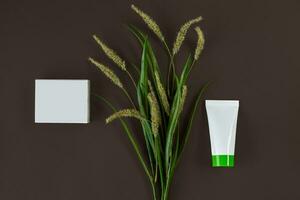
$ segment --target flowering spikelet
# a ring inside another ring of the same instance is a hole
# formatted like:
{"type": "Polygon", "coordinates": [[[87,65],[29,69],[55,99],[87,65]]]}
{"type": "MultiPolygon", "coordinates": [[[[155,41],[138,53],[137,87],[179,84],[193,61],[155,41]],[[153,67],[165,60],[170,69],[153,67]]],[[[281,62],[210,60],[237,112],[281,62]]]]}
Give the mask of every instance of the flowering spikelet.
{"type": "Polygon", "coordinates": [[[165,89],[164,88],[160,80],[159,75],[157,71],[155,71],[155,77],[158,89],[158,92],[163,105],[163,107],[166,113],[169,115],[170,111],[170,108],[168,100],[165,89]]]}
{"type": "Polygon", "coordinates": [[[126,66],[125,61],[120,58],[115,51],[110,48],[105,44],[95,35],[93,35],[93,37],[95,40],[99,45],[102,49],[108,58],[109,58],[118,66],[124,71],[126,71],[126,66]]]}
{"type": "Polygon", "coordinates": [[[197,60],[198,60],[199,57],[204,47],[205,39],[204,40],[204,35],[201,29],[199,29],[201,28],[197,26],[195,29],[196,32],[198,36],[197,45],[195,50],[194,59],[197,60]]]}
{"type": "Polygon", "coordinates": [[[173,55],[175,55],[179,50],[185,38],[187,32],[191,25],[198,22],[202,20],[202,17],[198,17],[196,18],[191,20],[185,23],[180,29],[177,35],[173,48],[173,55]]]}
{"type": "Polygon", "coordinates": [[[180,108],[182,112],[184,105],[187,94],[187,87],[188,86],[184,85],[182,91],[182,95],[180,101],[180,108]]]}
{"type": "Polygon", "coordinates": [[[150,80],[148,80],[148,85],[150,89],[150,91],[153,95],[154,94],[154,90],[152,84],[150,80]]]}
{"type": "Polygon", "coordinates": [[[144,120],[144,119],[141,115],[138,110],[134,109],[122,109],[124,110],[119,110],[121,111],[116,112],[107,118],[106,119],[106,124],[107,124],[118,118],[127,117],[131,117],[136,118],[140,120],[144,120]]]}
{"type": "Polygon", "coordinates": [[[159,125],[161,124],[161,114],[160,112],[158,103],[156,98],[154,94],[155,93],[149,93],[147,97],[150,105],[151,121],[151,125],[152,131],[154,135],[155,136],[159,135],[158,134],[159,125]]]}
{"type": "Polygon", "coordinates": [[[92,63],[102,71],[105,75],[106,76],[116,85],[122,89],[123,89],[123,85],[117,75],[110,69],[104,65],[98,62],[91,58],[89,58],[89,61],[92,63]]]}
{"type": "Polygon", "coordinates": [[[148,15],[134,5],[132,3],[131,7],[143,20],[147,25],[149,28],[150,29],[155,33],[160,40],[164,42],[165,40],[163,35],[159,27],[155,21],[148,15]]]}

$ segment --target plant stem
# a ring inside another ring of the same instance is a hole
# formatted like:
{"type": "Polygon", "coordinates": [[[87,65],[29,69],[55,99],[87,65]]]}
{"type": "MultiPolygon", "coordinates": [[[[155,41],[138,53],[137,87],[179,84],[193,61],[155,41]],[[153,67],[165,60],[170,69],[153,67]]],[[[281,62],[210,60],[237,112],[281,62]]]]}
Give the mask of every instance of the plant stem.
{"type": "Polygon", "coordinates": [[[174,57],[171,52],[167,44],[165,43],[167,42],[163,42],[164,45],[168,53],[170,59],[169,68],[168,66],[167,82],[167,89],[169,97],[171,96],[171,92],[172,92],[173,88],[174,77],[176,76],[176,71],[174,61],[174,57]],[[172,82],[170,81],[171,71],[172,69],[173,71],[173,77],[172,82]],[[171,88],[171,91],[170,90],[171,88]]]}
{"type": "Polygon", "coordinates": [[[189,70],[188,75],[190,73],[196,61],[194,58],[193,61],[189,70]]]}
{"type": "Polygon", "coordinates": [[[156,194],[157,195],[156,193],[155,184],[154,185],[153,181],[151,181],[151,184],[153,196],[153,200],[157,200],[156,194]]]}
{"type": "MultiPolygon", "coordinates": [[[[153,178],[150,173],[145,161],[141,153],[140,148],[131,132],[126,123],[123,119],[119,118],[120,121],[133,147],[135,152],[137,155],[140,162],[141,163],[144,170],[148,178],[152,186],[153,184],[153,178]]],[[[114,111],[116,111],[116,110],[111,103],[101,96],[96,94],[92,94],[103,101],[114,111]]]]}
{"type": "Polygon", "coordinates": [[[135,70],[138,75],[140,75],[140,71],[134,63],[130,63],[130,64],[135,70]]]}
{"type": "Polygon", "coordinates": [[[134,79],[130,73],[130,72],[126,70],[127,75],[128,75],[132,82],[135,88],[136,90],[137,88],[137,87],[134,79]]]}
{"type": "Polygon", "coordinates": [[[176,74],[175,66],[172,54],[168,46],[165,41],[163,43],[167,51],[170,58],[170,62],[172,65],[173,69],[173,73],[176,74]]]}
{"type": "Polygon", "coordinates": [[[132,99],[126,90],[127,89],[122,88],[123,91],[131,103],[136,110],[136,107],[132,99]]]}
{"type": "Polygon", "coordinates": [[[172,162],[170,167],[167,173],[166,178],[166,185],[164,193],[163,200],[168,200],[170,188],[170,186],[172,182],[173,178],[176,165],[176,161],[174,159],[174,162],[172,162]]]}

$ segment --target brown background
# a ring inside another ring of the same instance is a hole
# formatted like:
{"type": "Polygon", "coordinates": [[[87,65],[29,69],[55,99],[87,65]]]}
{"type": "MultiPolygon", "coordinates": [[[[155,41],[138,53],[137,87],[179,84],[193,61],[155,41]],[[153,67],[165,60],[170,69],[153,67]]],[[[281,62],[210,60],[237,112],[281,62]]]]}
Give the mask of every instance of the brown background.
{"type": "MultiPolygon", "coordinates": [[[[92,122],[87,125],[47,124],[34,124],[34,78],[81,78],[90,79],[92,83],[92,90],[107,97],[119,108],[126,107],[128,103],[121,93],[91,65],[86,60],[88,56],[92,56],[108,64],[112,65],[99,50],[91,36],[95,32],[128,60],[137,63],[141,50],[134,39],[122,24],[131,22],[146,30],[145,26],[129,8],[132,1],[118,0],[81,0],[23,1],[1,0],[0,5],[0,155],[0,200],[49,200],[150,199],[151,195],[149,185],[129,143],[117,122],[105,127],[104,118],[111,113],[102,103],[92,99],[91,107],[92,122]]],[[[206,48],[189,82],[189,102],[199,87],[207,80],[214,80],[214,83],[206,94],[206,99],[240,99],[240,105],[236,150],[236,167],[232,169],[214,169],[210,167],[210,147],[206,120],[204,110],[199,111],[193,128],[190,144],[177,171],[171,193],[171,199],[178,200],[186,199],[191,200],[205,199],[210,200],[229,199],[233,200],[272,199],[300,199],[299,182],[300,177],[299,88],[300,83],[299,74],[300,70],[299,47],[300,42],[299,13],[300,3],[296,0],[281,1],[277,0],[187,0],[183,1],[142,0],[133,2],[152,15],[160,25],[169,43],[173,41],[177,31],[182,23],[195,16],[201,15],[206,19],[200,24],[206,35],[206,48]]],[[[161,68],[166,68],[166,59],[155,37],[150,34],[160,57],[161,68]]],[[[190,32],[184,50],[193,50],[196,39],[194,32],[190,32]]],[[[182,54],[176,62],[181,63],[186,55],[182,54]]],[[[121,77],[125,78],[118,69],[114,68],[121,77]]]]}

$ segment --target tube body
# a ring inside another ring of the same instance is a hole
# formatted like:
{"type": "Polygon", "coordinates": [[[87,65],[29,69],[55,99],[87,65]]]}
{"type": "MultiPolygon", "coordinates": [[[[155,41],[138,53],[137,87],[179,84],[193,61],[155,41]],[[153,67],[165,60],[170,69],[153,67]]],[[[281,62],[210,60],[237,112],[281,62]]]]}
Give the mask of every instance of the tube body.
{"type": "Polygon", "coordinates": [[[205,103],[207,112],[209,128],[210,140],[211,144],[212,162],[212,167],[234,167],[234,156],[236,133],[237,121],[238,115],[239,101],[235,100],[206,100],[205,103]]]}

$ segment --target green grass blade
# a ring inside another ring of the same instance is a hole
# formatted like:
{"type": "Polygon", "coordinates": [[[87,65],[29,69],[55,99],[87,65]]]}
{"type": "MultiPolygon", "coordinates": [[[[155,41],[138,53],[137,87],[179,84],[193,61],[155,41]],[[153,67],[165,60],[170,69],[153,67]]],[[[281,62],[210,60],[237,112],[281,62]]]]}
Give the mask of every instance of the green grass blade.
{"type": "Polygon", "coordinates": [[[143,46],[144,42],[147,37],[146,38],[146,34],[145,34],[141,31],[135,26],[131,24],[128,24],[127,27],[130,32],[137,38],[141,46],[143,46]]]}
{"type": "MultiPolygon", "coordinates": [[[[160,69],[155,55],[150,43],[148,42],[148,47],[146,50],[146,58],[148,62],[151,74],[152,80],[156,80],[155,79],[155,70],[157,71],[160,77],[161,77],[160,69]]],[[[130,24],[127,26],[130,32],[138,39],[139,43],[143,46],[146,39],[147,38],[145,34],[135,26],[130,24]]],[[[165,130],[166,128],[166,118],[165,113],[162,112],[162,117],[163,121],[162,128],[163,126],[165,130]]],[[[157,94],[158,88],[158,84],[154,81],[154,85],[156,93],[157,94]]],[[[156,96],[160,97],[158,98],[160,105],[162,105],[162,100],[159,95],[156,96]]],[[[163,108],[160,106],[161,110],[163,108]]]]}
{"type": "Polygon", "coordinates": [[[148,92],[148,86],[147,88],[148,82],[148,61],[146,57],[147,53],[148,45],[148,40],[146,39],[143,45],[143,48],[141,62],[141,72],[140,77],[139,84],[141,87],[143,93],[147,96],[148,92]]]}
{"type": "Polygon", "coordinates": [[[170,165],[172,156],[172,149],[173,143],[174,133],[176,129],[180,113],[181,113],[180,102],[180,101],[182,86],[178,85],[177,89],[172,106],[170,114],[170,116],[168,124],[167,135],[165,151],[165,165],[166,169],[170,169],[170,165]]]}
{"type": "MultiPolygon", "coordinates": [[[[148,44],[147,40],[144,41],[141,62],[141,69],[140,78],[137,89],[137,96],[139,107],[140,113],[148,119],[150,118],[149,113],[149,106],[147,101],[148,89],[148,61],[146,55],[148,44]]],[[[153,138],[154,137],[152,133],[151,126],[148,121],[141,121],[141,123],[143,130],[144,137],[147,149],[148,156],[150,161],[152,171],[154,172],[154,162],[153,162],[155,158],[155,148],[153,138]]]]}
{"type": "MultiPolygon", "coordinates": [[[[142,47],[147,37],[145,33],[144,33],[139,29],[135,26],[131,24],[130,24],[127,26],[129,30],[138,40],[142,47]]],[[[151,64],[152,67],[159,72],[160,71],[158,63],[152,47],[149,41],[148,42],[147,55],[148,57],[149,55],[148,60],[152,62],[148,63],[151,64]]]]}
{"type": "Polygon", "coordinates": [[[148,42],[146,39],[143,45],[143,48],[141,60],[141,70],[140,77],[137,90],[138,101],[139,105],[140,111],[145,117],[149,118],[149,106],[147,101],[148,89],[148,64],[147,55],[148,42]]]}
{"type": "Polygon", "coordinates": [[[180,79],[180,83],[181,81],[183,86],[185,84],[189,74],[191,66],[192,66],[193,62],[193,60],[191,54],[189,54],[188,58],[183,68],[180,79]]]}
{"type": "Polygon", "coordinates": [[[202,98],[204,93],[207,89],[210,84],[210,82],[208,82],[201,88],[196,98],[191,114],[189,118],[189,120],[184,136],[182,144],[180,146],[177,159],[176,165],[177,165],[181,157],[185,147],[188,141],[190,134],[193,122],[195,115],[196,112],[199,104],[202,98]]]}
{"type": "MultiPolygon", "coordinates": [[[[172,160],[171,161],[170,166],[171,164],[170,168],[167,173],[166,186],[165,191],[169,191],[169,188],[174,176],[175,169],[179,162],[183,152],[185,146],[186,146],[190,133],[190,132],[195,114],[198,107],[199,103],[203,96],[203,95],[210,83],[208,83],[204,85],[198,94],[194,105],[186,131],[185,136],[183,140],[183,143],[178,147],[177,145],[176,150],[176,151],[178,150],[176,157],[172,160]]],[[[167,198],[168,194],[165,194],[166,196],[167,198]]],[[[179,137],[179,135],[176,136],[179,137]]]]}
{"type": "MultiPolygon", "coordinates": [[[[127,124],[124,120],[120,118],[119,121],[120,119],[121,124],[129,139],[137,155],[139,160],[142,165],[143,168],[151,183],[151,185],[153,181],[153,177],[152,177],[145,161],[141,153],[140,148],[138,144],[131,131],[127,125],[127,124]]],[[[99,95],[94,94],[96,97],[104,102],[115,112],[117,111],[113,105],[108,101],[106,99],[99,95]]]]}

